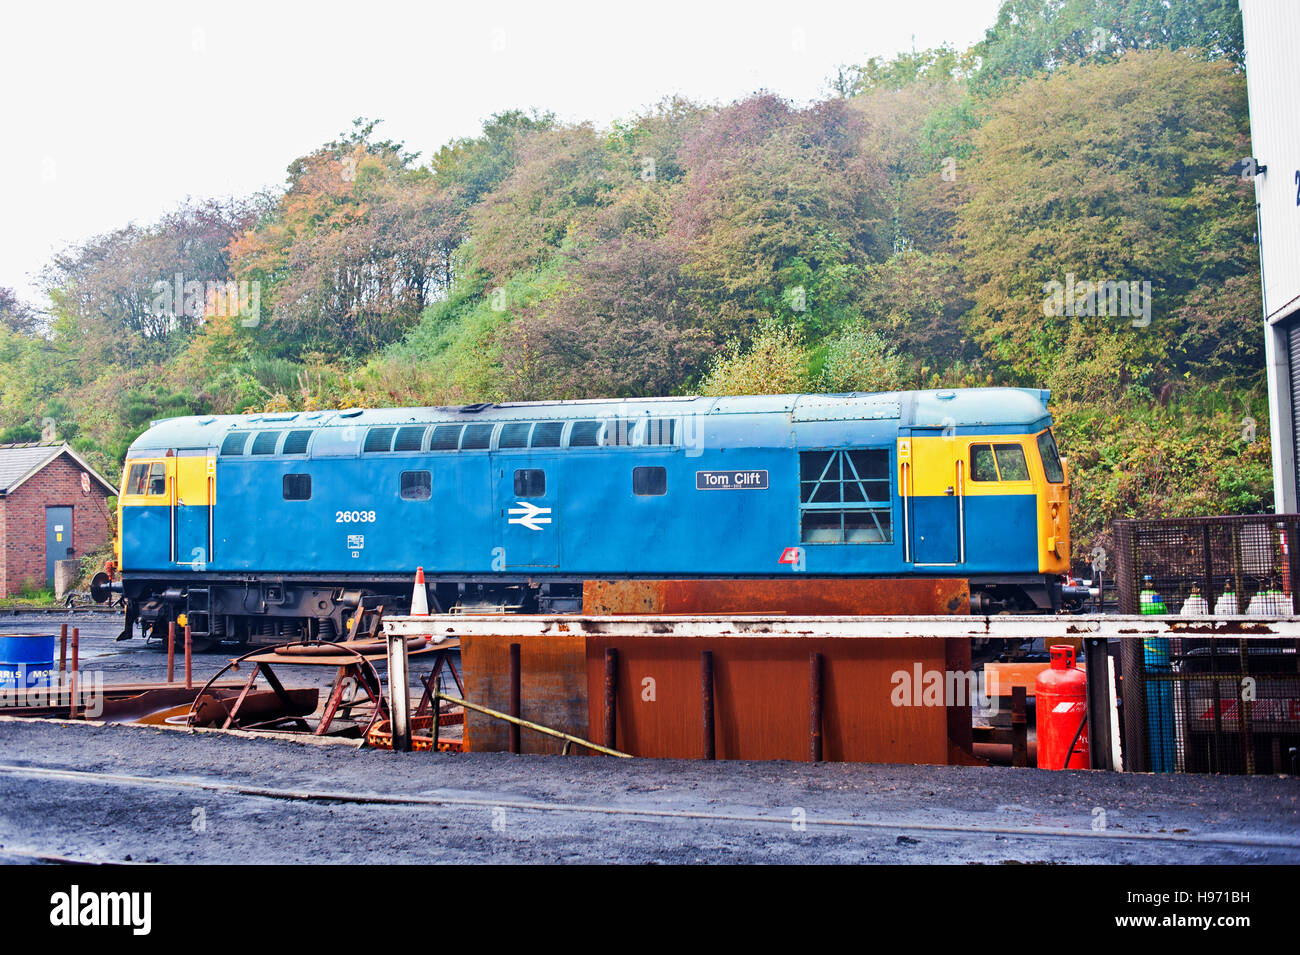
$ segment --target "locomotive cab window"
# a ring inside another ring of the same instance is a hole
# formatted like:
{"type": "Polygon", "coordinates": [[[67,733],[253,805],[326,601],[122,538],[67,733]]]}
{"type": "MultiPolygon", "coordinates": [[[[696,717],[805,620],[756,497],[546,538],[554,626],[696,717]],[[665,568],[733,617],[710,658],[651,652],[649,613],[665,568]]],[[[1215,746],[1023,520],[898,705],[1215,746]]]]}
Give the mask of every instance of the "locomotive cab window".
{"type": "Polygon", "coordinates": [[[431,496],[431,472],[426,470],[400,472],[400,497],[404,500],[420,501],[429,500],[431,496]]]}
{"type": "Polygon", "coordinates": [[[546,492],[546,482],[544,469],[517,469],[514,473],[514,492],[517,497],[527,498],[544,496],[546,492]]]}
{"type": "Polygon", "coordinates": [[[1026,482],[1030,480],[1024,449],[1018,444],[983,444],[971,446],[972,466],[972,480],[979,482],[1026,482]]]}
{"type": "Polygon", "coordinates": [[[971,449],[972,461],[971,477],[973,481],[982,482],[995,482],[999,479],[991,445],[983,445],[973,445],[971,449]]]}
{"type": "Polygon", "coordinates": [[[131,465],[126,484],[125,493],[135,495],[161,496],[166,493],[165,467],[161,461],[151,463],[136,463],[131,465]]]}
{"type": "Polygon", "coordinates": [[[311,476],[307,474],[285,474],[282,479],[282,496],[284,500],[291,501],[309,500],[311,496],[311,476]]]}
{"type": "Polygon", "coordinates": [[[1024,449],[1019,444],[999,444],[994,446],[994,450],[997,461],[1000,476],[1003,481],[1021,482],[1030,480],[1024,449]]]}
{"type": "Polygon", "coordinates": [[[1064,482],[1064,472],[1052,431],[1048,430],[1037,436],[1037,444],[1047,479],[1050,483],[1059,484],[1064,482]]]}
{"type": "Polygon", "coordinates": [[[639,496],[658,496],[666,494],[666,468],[658,466],[633,467],[633,494],[639,496]]]}
{"type": "Polygon", "coordinates": [[[164,496],[167,492],[167,482],[165,472],[165,465],[161,462],[154,462],[149,467],[148,483],[146,493],[150,496],[164,496]]]}
{"type": "Polygon", "coordinates": [[[801,540],[805,543],[892,543],[892,482],[889,450],[869,449],[808,451],[800,453],[800,512],[801,540]]]}

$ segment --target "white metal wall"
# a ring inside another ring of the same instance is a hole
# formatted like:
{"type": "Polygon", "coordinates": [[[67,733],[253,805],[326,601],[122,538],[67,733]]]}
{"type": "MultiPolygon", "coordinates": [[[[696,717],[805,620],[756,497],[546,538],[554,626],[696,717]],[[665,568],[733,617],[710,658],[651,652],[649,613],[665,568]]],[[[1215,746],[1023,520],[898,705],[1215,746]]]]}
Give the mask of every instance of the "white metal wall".
{"type": "Polygon", "coordinates": [[[1300,319],[1300,50],[1300,2],[1296,0],[1239,0],[1243,21],[1253,158],[1267,170],[1255,178],[1260,234],[1268,380],[1276,510],[1292,513],[1300,509],[1297,491],[1296,409],[1292,402],[1294,365],[1288,344],[1288,325],[1300,319]]]}

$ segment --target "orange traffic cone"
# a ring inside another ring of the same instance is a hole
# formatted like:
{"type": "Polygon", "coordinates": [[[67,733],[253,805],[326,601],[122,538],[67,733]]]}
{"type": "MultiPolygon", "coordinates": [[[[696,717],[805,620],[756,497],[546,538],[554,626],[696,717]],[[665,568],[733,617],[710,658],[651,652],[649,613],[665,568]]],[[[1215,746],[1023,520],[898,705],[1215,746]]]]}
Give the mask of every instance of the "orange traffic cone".
{"type": "Polygon", "coordinates": [[[410,616],[429,616],[429,611],[423,567],[417,567],[411,603],[410,616]]]}

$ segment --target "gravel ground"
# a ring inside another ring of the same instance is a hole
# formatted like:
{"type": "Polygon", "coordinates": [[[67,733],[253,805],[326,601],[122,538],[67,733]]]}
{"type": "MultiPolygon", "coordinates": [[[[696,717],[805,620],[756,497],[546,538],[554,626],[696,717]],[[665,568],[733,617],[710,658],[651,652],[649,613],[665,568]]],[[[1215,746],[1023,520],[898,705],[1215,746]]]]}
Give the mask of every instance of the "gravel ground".
{"type": "MultiPolygon", "coordinates": [[[[486,754],[401,754],[355,749],[353,744],[318,744],[132,726],[5,720],[0,725],[0,860],[14,863],[48,855],[88,860],[180,863],[571,862],[1006,863],[1300,863],[1300,781],[1294,778],[1131,775],[987,768],[638,760],[486,754]]],[[[134,641],[113,645],[117,621],[81,618],[85,666],[102,668],[107,683],[161,678],[166,660],[134,641]]],[[[0,620],[0,631],[33,632],[64,620],[58,616],[0,620]]],[[[224,654],[198,657],[195,678],[210,676],[228,657],[224,654]]]]}

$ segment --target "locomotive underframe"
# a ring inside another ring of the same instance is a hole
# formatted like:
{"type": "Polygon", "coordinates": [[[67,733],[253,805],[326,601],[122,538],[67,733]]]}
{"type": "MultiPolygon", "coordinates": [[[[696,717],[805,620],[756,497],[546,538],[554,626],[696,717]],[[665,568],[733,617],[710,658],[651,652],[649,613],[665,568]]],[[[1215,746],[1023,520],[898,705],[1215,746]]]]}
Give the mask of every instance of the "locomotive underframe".
{"type": "MultiPolygon", "coordinates": [[[[183,578],[125,574],[112,588],[123,593],[127,606],[126,636],[133,636],[137,624],[143,637],[164,638],[168,623],[186,621],[199,644],[261,642],[300,638],[338,639],[345,634],[357,610],[383,606],[388,613],[409,613],[412,584],[410,575],[246,575],[193,573],[183,578]]],[[[431,612],[580,613],[582,608],[583,577],[428,575],[427,582],[431,612]]],[[[972,614],[1011,612],[1054,612],[1061,609],[1060,578],[1040,575],[969,576],[972,614]]],[[[781,578],[752,578],[778,583],[781,578]]],[[[619,579],[656,579],[648,576],[619,579]]]]}

